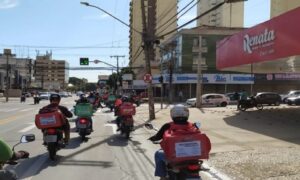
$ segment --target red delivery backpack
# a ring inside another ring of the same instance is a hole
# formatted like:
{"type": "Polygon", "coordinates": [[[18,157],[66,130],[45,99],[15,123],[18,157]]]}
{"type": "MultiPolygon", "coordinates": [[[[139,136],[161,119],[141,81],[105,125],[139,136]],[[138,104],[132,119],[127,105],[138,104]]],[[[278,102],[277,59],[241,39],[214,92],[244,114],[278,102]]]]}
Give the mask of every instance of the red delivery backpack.
{"type": "Polygon", "coordinates": [[[135,106],[131,103],[126,103],[128,102],[124,103],[120,106],[118,115],[121,116],[132,116],[136,114],[136,110],[135,106]]]}
{"type": "Polygon", "coordinates": [[[40,110],[40,113],[35,116],[35,123],[37,128],[40,129],[54,128],[61,127],[65,124],[65,119],[64,115],[60,112],[58,108],[44,108],[40,110]]]}
{"type": "Polygon", "coordinates": [[[191,122],[186,125],[177,125],[171,122],[171,127],[163,134],[163,139],[160,144],[166,156],[167,161],[170,163],[178,163],[183,161],[187,161],[203,159],[209,159],[209,153],[211,149],[211,144],[209,138],[198,129],[191,122]]]}

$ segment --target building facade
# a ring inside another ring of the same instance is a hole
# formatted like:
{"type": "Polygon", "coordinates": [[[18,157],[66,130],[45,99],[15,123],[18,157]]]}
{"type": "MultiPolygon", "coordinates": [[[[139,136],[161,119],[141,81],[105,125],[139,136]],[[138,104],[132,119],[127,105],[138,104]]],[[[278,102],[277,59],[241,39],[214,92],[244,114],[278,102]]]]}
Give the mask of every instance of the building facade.
{"type": "Polygon", "coordinates": [[[20,89],[25,90],[30,87],[32,81],[33,69],[33,60],[29,58],[17,58],[15,54],[12,54],[7,57],[3,52],[3,54],[0,54],[0,90],[5,90],[7,83],[9,87],[9,89],[20,89]],[[9,79],[6,78],[7,70],[8,70],[8,75],[9,79]],[[7,68],[7,59],[8,57],[8,69],[7,68]]]}
{"type": "MultiPolygon", "coordinates": [[[[130,58],[129,66],[134,68],[135,73],[137,79],[142,79],[145,72],[145,57],[143,49],[142,36],[138,33],[132,30],[133,28],[138,31],[142,32],[143,30],[142,20],[141,1],[139,0],[131,0],[130,5],[130,26],[132,27],[130,31],[130,38],[129,43],[130,48],[129,52],[130,58]]],[[[156,16],[154,17],[156,20],[156,29],[155,33],[158,37],[158,35],[162,35],[167,32],[176,28],[177,26],[176,14],[177,12],[177,0],[156,0],[156,7],[155,11],[156,16]]],[[[157,46],[155,49],[155,56],[151,60],[151,66],[152,74],[159,73],[159,67],[158,67],[160,59],[160,50],[157,46]]],[[[172,34],[165,36],[162,42],[172,36],[172,34]]],[[[145,6],[148,7],[147,4],[148,1],[145,1],[145,6]]],[[[147,16],[147,7],[146,9],[146,18],[147,16]]]]}
{"type": "Polygon", "coordinates": [[[200,49],[201,51],[201,58],[203,89],[203,93],[225,93],[243,89],[245,89],[253,83],[254,78],[248,74],[243,74],[236,72],[222,72],[216,69],[216,43],[226,37],[241,31],[245,28],[227,28],[221,27],[202,26],[190,29],[183,29],[164,43],[162,45],[166,50],[162,57],[162,74],[164,78],[164,84],[167,95],[170,88],[170,78],[173,84],[171,87],[173,90],[174,95],[177,95],[179,90],[181,90],[185,96],[185,98],[195,97],[196,93],[197,73],[197,67],[200,55],[200,49]],[[199,42],[199,35],[202,39],[201,45],[199,42]]]}
{"type": "Polygon", "coordinates": [[[47,53],[46,55],[37,56],[36,58],[35,65],[35,70],[34,74],[35,80],[35,85],[39,87],[39,88],[51,90],[59,89],[63,89],[67,87],[68,82],[69,78],[69,64],[64,60],[52,60],[52,54],[47,53]]]}
{"type": "MultiPolygon", "coordinates": [[[[239,2],[235,3],[226,3],[219,8],[204,16],[197,20],[197,26],[204,25],[214,26],[221,27],[243,27],[244,25],[244,2],[239,2]]],[[[223,2],[223,0],[202,0],[198,3],[197,10],[197,14],[199,15],[205,12],[218,4],[223,2]]]]}
{"type": "Polygon", "coordinates": [[[300,1],[298,0],[271,0],[271,8],[270,12],[271,14],[271,18],[272,18],[276,16],[280,15],[286,12],[296,8],[300,6],[300,1]]]}

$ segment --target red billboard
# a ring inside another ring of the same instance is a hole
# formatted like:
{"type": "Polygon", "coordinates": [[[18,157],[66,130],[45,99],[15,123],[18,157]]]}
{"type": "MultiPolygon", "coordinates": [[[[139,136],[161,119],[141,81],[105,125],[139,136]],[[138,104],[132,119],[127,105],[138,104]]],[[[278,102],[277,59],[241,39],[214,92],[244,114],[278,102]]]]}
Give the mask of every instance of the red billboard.
{"type": "Polygon", "coordinates": [[[258,25],[226,38],[222,40],[217,43],[217,68],[220,69],[242,65],[256,63],[264,61],[268,61],[277,60],[277,59],[296,55],[300,55],[300,25],[299,21],[300,13],[300,7],[281,15],[276,17],[270,20],[258,25]]]}

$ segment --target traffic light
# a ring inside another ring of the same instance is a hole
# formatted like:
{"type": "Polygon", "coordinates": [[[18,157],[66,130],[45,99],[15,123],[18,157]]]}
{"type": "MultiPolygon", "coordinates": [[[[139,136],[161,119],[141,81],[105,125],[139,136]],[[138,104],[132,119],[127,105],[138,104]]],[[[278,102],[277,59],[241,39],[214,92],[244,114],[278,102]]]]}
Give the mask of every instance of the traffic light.
{"type": "Polygon", "coordinates": [[[80,65],[89,65],[89,58],[80,58],[80,65]]]}
{"type": "Polygon", "coordinates": [[[162,83],[163,83],[163,76],[160,76],[159,78],[159,82],[162,83]]]}

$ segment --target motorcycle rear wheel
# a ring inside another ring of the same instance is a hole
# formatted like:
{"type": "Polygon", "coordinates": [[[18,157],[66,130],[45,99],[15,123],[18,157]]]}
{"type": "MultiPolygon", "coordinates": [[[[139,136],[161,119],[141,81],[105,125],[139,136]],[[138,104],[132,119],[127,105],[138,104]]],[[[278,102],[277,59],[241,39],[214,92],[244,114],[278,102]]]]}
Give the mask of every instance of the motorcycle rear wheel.
{"type": "Polygon", "coordinates": [[[261,104],[257,104],[256,107],[258,110],[262,110],[263,109],[263,105],[261,104]]]}
{"type": "Polygon", "coordinates": [[[238,106],[238,109],[242,111],[246,111],[247,107],[245,105],[241,104],[238,106]]]}
{"type": "Polygon", "coordinates": [[[54,161],[56,157],[56,151],[57,151],[56,147],[56,143],[49,143],[48,146],[49,158],[54,161]]]}

